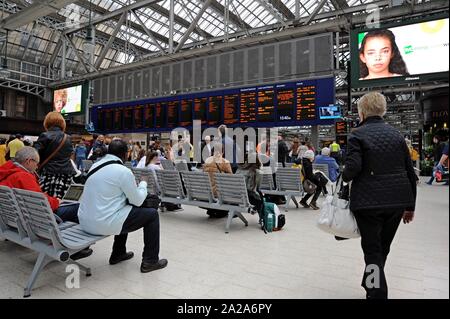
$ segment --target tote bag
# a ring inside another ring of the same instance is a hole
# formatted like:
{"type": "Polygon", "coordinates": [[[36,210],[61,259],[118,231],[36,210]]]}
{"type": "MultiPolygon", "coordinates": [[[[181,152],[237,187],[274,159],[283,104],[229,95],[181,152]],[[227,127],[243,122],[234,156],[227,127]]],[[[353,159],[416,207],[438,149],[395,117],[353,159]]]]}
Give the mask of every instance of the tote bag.
{"type": "Polygon", "coordinates": [[[341,190],[343,186],[343,181],[338,183],[339,187],[335,191],[333,195],[326,198],[322,205],[322,208],[316,225],[322,230],[335,236],[346,238],[358,238],[360,235],[356,220],[349,208],[349,200],[344,198],[340,198],[341,190]]]}

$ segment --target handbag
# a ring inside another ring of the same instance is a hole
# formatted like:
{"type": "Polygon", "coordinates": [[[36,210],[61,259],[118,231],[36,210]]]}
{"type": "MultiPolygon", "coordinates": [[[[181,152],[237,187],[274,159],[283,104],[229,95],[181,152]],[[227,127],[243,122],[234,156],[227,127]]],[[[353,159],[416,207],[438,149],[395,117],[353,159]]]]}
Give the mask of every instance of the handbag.
{"type": "Polygon", "coordinates": [[[158,209],[161,202],[161,201],[158,195],[152,194],[147,194],[147,195],[143,203],[138,207],[147,208],[152,208],[157,210],[158,209]]]}
{"type": "Polygon", "coordinates": [[[317,188],[317,185],[313,183],[313,182],[306,178],[306,175],[304,171],[303,164],[302,167],[302,171],[304,178],[304,180],[302,184],[303,186],[304,191],[308,194],[314,194],[317,188]]]}
{"type": "Polygon", "coordinates": [[[345,190],[348,186],[343,186],[343,181],[339,182],[339,176],[337,185],[339,189],[336,189],[333,195],[326,198],[322,205],[322,208],[317,223],[318,228],[337,237],[346,238],[358,238],[360,235],[356,220],[349,208],[349,202],[348,198],[342,198],[349,192],[345,190]]]}

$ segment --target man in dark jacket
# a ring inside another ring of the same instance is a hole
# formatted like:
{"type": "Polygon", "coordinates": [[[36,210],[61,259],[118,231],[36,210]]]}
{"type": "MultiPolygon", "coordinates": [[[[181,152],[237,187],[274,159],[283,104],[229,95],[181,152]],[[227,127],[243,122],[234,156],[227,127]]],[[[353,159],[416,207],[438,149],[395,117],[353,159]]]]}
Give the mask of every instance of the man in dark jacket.
{"type": "Polygon", "coordinates": [[[382,117],[386,112],[386,100],[380,93],[372,92],[363,96],[358,103],[358,111],[361,122],[360,126],[352,132],[348,139],[348,150],[343,173],[343,181],[348,182],[352,181],[350,196],[350,209],[354,214],[359,228],[366,266],[363,278],[362,285],[366,289],[368,299],[380,298],[387,299],[388,291],[384,270],[385,262],[390,250],[390,246],[402,218],[405,224],[411,222],[414,216],[416,193],[416,178],[407,146],[403,137],[398,131],[383,121],[382,117]]]}

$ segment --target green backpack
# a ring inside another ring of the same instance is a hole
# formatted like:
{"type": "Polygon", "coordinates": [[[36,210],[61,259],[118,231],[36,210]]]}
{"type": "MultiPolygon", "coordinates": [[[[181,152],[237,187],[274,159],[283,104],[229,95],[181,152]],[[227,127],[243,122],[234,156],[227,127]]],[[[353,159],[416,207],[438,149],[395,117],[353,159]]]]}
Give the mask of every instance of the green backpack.
{"type": "Polygon", "coordinates": [[[265,233],[280,230],[285,224],[285,215],[280,213],[280,211],[277,205],[273,203],[264,200],[263,205],[262,211],[260,215],[260,223],[262,229],[265,233]]]}

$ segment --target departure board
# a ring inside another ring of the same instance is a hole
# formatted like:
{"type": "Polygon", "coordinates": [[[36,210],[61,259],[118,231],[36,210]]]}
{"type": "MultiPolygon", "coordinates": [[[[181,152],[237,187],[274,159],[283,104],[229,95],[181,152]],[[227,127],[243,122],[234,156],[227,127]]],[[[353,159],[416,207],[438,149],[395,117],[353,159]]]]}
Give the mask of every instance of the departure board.
{"type": "Polygon", "coordinates": [[[189,99],[189,100],[182,99],[180,105],[180,109],[181,107],[180,114],[181,112],[180,117],[179,125],[183,127],[189,126],[192,125],[192,106],[193,100],[189,99]]]}
{"type": "Polygon", "coordinates": [[[155,127],[157,128],[161,128],[165,127],[166,113],[167,103],[156,103],[155,108],[155,127]]]}
{"type": "Polygon", "coordinates": [[[104,124],[104,113],[102,109],[99,109],[97,112],[97,125],[96,127],[101,131],[105,129],[104,124]]]}
{"type": "Polygon", "coordinates": [[[114,130],[122,130],[122,116],[123,112],[122,108],[119,108],[114,110],[114,120],[113,124],[114,130]]]}
{"type": "Polygon", "coordinates": [[[226,94],[228,95],[224,95],[224,124],[233,124],[238,123],[239,120],[238,115],[238,110],[239,94],[226,94]]]}
{"type": "Polygon", "coordinates": [[[338,135],[343,135],[347,134],[347,123],[345,121],[335,122],[335,134],[338,135]]]}
{"type": "Polygon", "coordinates": [[[256,89],[251,89],[247,90],[241,90],[240,99],[240,123],[244,123],[255,122],[256,120],[256,89]]]}
{"type": "Polygon", "coordinates": [[[316,85],[299,85],[297,88],[297,120],[316,120],[316,85]]]}
{"type": "Polygon", "coordinates": [[[211,125],[217,125],[219,124],[221,120],[222,100],[222,96],[211,96],[210,98],[209,96],[208,116],[208,124],[211,125]]]}
{"type": "Polygon", "coordinates": [[[141,105],[134,107],[133,112],[134,128],[139,129],[141,129],[143,126],[142,119],[143,121],[143,112],[144,106],[142,105],[141,105]]]}
{"type": "MultiPolygon", "coordinates": [[[[221,89],[216,91],[198,92],[191,92],[177,96],[171,96],[145,99],[140,101],[132,101],[111,105],[94,105],[91,115],[100,134],[109,131],[123,131],[127,133],[136,131],[170,131],[179,126],[192,130],[194,120],[201,120],[202,129],[226,124],[231,127],[264,127],[314,125],[334,125],[336,120],[342,121],[342,117],[337,118],[336,112],[331,116],[323,116],[325,110],[332,111],[331,106],[337,106],[335,98],[335,80],[333,77],[298,80],[290,82],[283,82],[249,87],[221,89]]],[[[341,124],[336,124],[336,135],[347,135],[352,125],[348,122],[341,124]]]]}
{"type": "Polygon", "coordinates": [[[295,93],[294,89],[277,89],[277,113],[278,121],[292,121],[295,117],[295,93]]]}
{"type": "Polygon", "coordinates": [[[202,97],[198,98],[194,98],[194,115],[193,119],[196,120],[201,120],[202,125],[207,123],[207,115],[208,111],[207,106],[208,98],[206,97],[202,97]]]}
{"type": "Polygon", "coordinates": [[[103,111],[104,113],[104,126],[105,130],[112,130],[113,128],[113,109],[107,109],[103,111]]]}
{"type": "Polygon", "coordinates": [[[180,105],[179,101],[172,101],[167,103],[167,127],[172,128],[174,128],[178,126],[179,118],[178,119],[179,113],[178,114],[179,103],[180,105]]]}
{"type": "Polygon", "coordinates": [[[123,129],[128,130],[132,129],[133,127],[132,119],[133,113],[133,108],[129,107],[128,108],[124,108],[123,113],[123,129]]]}
{"type": "Polygon", "coordinates": [[[146,104],[144,107],[144,127],[147,128],[153,128],[154,126],[154,120],[155,104],[146,104]]]}
{"type": "Polygon", "coordinates": [[[258,92],[258,121],[265,122],[271,122],[275,121],[275,113],[274,100],[275,102],[274,89],[272,88],[261,88],[258,92]]]}

